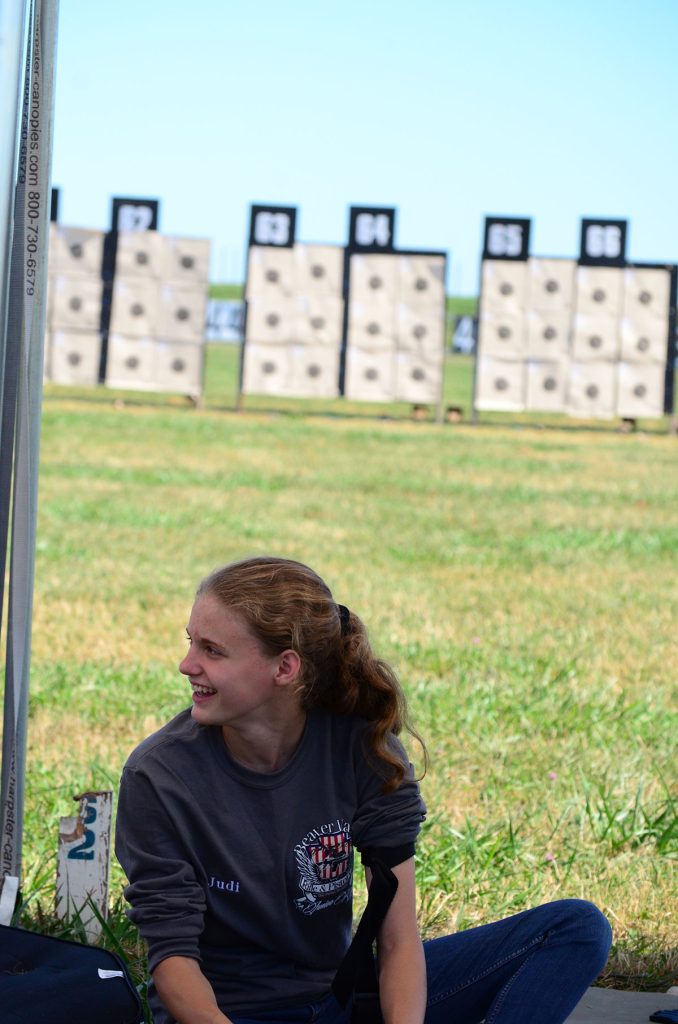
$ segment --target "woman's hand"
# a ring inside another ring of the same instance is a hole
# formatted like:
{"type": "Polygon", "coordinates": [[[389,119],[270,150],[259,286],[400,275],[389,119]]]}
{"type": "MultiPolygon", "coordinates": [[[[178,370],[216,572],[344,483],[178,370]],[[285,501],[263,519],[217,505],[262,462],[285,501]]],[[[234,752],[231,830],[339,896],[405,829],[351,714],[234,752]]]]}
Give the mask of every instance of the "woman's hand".
{"type": "Polygon", "coordinates": [[[153,972],[153,979],[160,998],[166,1008],[176,1019],[179,1024],[231,1024],[230,1020],[219,1008],[211,985],[202,972],[198,961],[189,957],[173,956],[161,961],[153,972]]]}

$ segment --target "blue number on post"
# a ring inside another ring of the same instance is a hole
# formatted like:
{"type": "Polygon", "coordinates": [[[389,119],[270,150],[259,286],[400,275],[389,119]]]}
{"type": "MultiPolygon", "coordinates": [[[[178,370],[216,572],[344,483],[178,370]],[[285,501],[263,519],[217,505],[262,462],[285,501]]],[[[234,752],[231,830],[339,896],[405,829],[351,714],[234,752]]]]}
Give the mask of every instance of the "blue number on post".
{"type": "Polygon", "coordinates": [[[84,819],[85,831],[84,840],[68,852],[68,859],[75,859],[90,860],[94,859],[94,850],[90,848],[94,846],[95,836],[93,830],[85,827],[94,823],[97,817],[96,798],[89,795],[86,799],[85,815],[84,819]]]}

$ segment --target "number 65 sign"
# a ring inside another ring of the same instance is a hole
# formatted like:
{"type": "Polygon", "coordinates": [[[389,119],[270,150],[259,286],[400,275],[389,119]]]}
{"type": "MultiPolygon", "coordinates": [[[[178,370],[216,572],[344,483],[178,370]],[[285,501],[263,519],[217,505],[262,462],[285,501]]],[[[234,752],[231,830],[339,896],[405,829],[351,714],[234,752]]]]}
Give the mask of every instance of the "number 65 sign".
{"type": "Polygon", "coordinates": [[[529,255],[530,219],[522,218],[510,218],[488,217],[485,220],[484,242],[482,259],[526,261],[529,255]]]}

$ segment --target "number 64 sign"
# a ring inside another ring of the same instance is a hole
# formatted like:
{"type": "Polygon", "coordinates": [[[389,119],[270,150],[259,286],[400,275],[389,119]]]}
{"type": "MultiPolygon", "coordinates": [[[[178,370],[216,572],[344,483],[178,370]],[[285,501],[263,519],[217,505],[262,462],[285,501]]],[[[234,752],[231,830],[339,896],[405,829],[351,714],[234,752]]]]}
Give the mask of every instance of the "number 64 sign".
{"type": "Polygon", "coordinates": [[[64,921],[79,917],[90,941],[96,940],[101,932],[101,925],[92,907],[96,907],[103,920],[107,916],[110,855],[110,842],[113,795],[111,791],[86,792],[74,798],[81,802],[78,815],[60,818],[57,864],[56,909],[57,916],[64,921]]]}

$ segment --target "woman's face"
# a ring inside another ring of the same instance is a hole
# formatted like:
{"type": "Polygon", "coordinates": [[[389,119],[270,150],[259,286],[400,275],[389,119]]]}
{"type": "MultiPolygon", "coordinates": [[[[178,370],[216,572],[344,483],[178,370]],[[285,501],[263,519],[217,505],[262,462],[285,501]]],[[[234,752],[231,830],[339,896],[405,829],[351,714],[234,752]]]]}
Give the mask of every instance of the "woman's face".
{"type": "Polygon", "coordinates": [[[187,628],[189,649],[179,666],[180,671],[187,676],[192,688],[192,717],[202,725],[242,725],[269,720],[281,693],[278,681],[281,657],[265,654],[259,642],[239,613],[226,607],[213,594],[205,593],[196,598],[187,628]]]}

